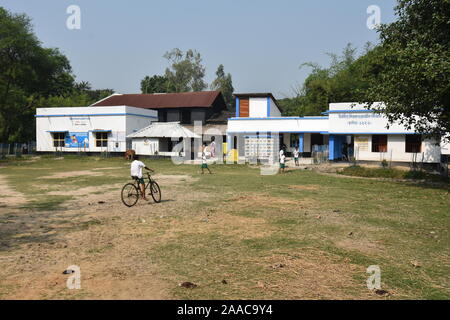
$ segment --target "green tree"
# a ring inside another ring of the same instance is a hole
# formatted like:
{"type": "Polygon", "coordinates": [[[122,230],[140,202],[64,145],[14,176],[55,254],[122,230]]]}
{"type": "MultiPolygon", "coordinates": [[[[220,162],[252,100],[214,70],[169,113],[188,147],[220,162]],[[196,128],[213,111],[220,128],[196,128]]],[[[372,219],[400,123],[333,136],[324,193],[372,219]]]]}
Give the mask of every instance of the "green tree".
{"type": "Polygon", "coordinates": [[[228,110],[233,111],[235,107],[234,106],[234,102],[233,95],[234,89],[232,83],[232,78],[231,73],[225,74],[224,67],[221,63],[218,68],[216,72],[216,79],[212,82],[211,87],[212,90],[217,90],[221,91],[227,106],[228,110]]]}
{"type": "Polygon", "coordinates": [[[312,62],[302,64],[299,68],[310,67],[312,71],[299,88],[294,88],[294,98],[286,98],[279,101],[284,115],[293,116],[305,116],[318,115],[327,110],[329,103],[338,102],[359,101],[363,89],[367,88],[369,82],[364,77],[364,71],[368,62],[366,56],[371,52],[372,48],[370,44],[366,45],[362,56],[357,57],[357,49],[349,43],[343,50],[341,55],[328,53],[331,59],[329,67],[324,67],[312,62]]]}
{"type": "Polygon", "coordinates": [[[37,107],[58,107],[87,106],[113,93],[112,89],[93,90],[89,82],[83,81],[75,84],[75,79],[68,59],[56,49],[44,48],[34,34],[29,18],[23,14],[12,14],[0,6],[0,142],[17,142],[35,139],[35,112],[37,107]]]}
{"type": "Polygon", "coordinates": [[[168,81],[169,92],[178,92],[201,91],[207,88],[207,84],[203,79],[205,75],[205,68],[202,64],[201,54],[191,49],[185,53],[179,49],[176,48],[168,52],[163,56],[170,62],[170,67],[166,68],[165,75],[168,81]]]}
{"type": "Polygon", "coordinates": [[[61,96],[51,96],[52,99],[49,99],[49,103],[51,106],[58,107],[87,106],[90,105],[100,100],[113,94],[115,90],[111,89],[92,89],[92,85],[87,81],[82,81],[75,84],[73,90],[68,94],[61,96]],[[58,99],[62,102],[59,106],[53,104],[54,99],[58,100],[58,99]]]}
{"type": "Polygon", "coordinates": [[[381,43],[372,56],[369,65],[366,69],[367,78],[371,81],[369,87],[365,92],[365,101],[369,101],[372,108],[374,102],[381,101],[385,103],[386,107],[383,111],[391,122],[398,122],[409,128],[414,128],[417,132],[431,135],[439,139],[442,136],[450,140],[450,4],[450,0],[399,0],[395,10],[399,20],[390,24],[382,25],[379,29],[381,43]]]}
{"type": "Polygon", "coordinates": [[[168,80],[165,76],[155,75],[151,77],[147,76],[141,81],[141,92],[145,94],[160,93],[167,93],[169,90],[169,85],[168,80]]]}
{"type": "Polygon", "coordinates": [[[43,48],[33,32],[30,20],[25,14],[12,14],[0,6],[0,141],[9,141],[31,139],[34,135],[34,111],[33,103],[39,96],[46,97],[53,95],[61,95],[69,93],[73,89],[74,79],[68,59],[56,49],[43,48]]]}
{"type": "Polygon", "coordinates": [[[77,104],[80,106],[86,105],[90,105],[96,102],[113,94],[114,94],[114,90],[112,89],[92,89],[94,90],[89,90],[84,93],[89,97],[89,103],[87,104],[77,104]]]}
{"type": "Polygon", "coordinates": [[[74,89],[80,92],[83,92],[88,91],[92,89],[92,87],[90,83],[86,81],[82,81],[78,83],[77,82],[74,86],[74,89]]]}

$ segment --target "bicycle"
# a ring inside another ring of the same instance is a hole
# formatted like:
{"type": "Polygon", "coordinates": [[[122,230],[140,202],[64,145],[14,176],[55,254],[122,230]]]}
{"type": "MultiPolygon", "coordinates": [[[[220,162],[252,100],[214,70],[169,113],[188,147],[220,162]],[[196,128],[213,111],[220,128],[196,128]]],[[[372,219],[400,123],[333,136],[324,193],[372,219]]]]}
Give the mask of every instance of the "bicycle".
{"type": "MultiPolygon", "coordinates": [[[[126,183],[122,189],[121,198],[125,206],[130,207],[134,206],[138,201],[141,195],[143,198],[142,192],[140,188],[140,184],[135,177],[134,179],[134,183],[126,183]]],[[[147,171],[147,178],[148,182],[144,184],[144,194],[148,189],[150,190],[149,195],[151,195],[156,204],[161,202],[161,193],[160,188],[157,182],[153,178],[152,180],[151,174],[147,171]]]]}

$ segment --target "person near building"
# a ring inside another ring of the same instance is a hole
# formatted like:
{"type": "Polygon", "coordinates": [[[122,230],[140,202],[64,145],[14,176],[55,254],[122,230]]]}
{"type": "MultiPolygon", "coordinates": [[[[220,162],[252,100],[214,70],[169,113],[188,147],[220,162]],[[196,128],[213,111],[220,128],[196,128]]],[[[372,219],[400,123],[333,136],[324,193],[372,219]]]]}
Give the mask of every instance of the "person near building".
{"type": "Polygon", "coordinates": [[[280,169],[281,173],[284,173],[285,171],[285,155],[283,150],[280,150],[280,169]]]}
{"type": "Polygon", "coordinates": [[[299,154],[300,154],[298,146],[296,146],[293,153],[294,156],[295,166],[299,166],[299,154]]]}
{"type": "Polygon", "coordinates": [[[202,151],[202,159],[201,170],[201,174],[204,174],[204,169],[207,169],[210,175],[211,174],[212,174],[211,170],[209,168],[207,163],[206,150],[206,144],[203,144],[202,151]]]}

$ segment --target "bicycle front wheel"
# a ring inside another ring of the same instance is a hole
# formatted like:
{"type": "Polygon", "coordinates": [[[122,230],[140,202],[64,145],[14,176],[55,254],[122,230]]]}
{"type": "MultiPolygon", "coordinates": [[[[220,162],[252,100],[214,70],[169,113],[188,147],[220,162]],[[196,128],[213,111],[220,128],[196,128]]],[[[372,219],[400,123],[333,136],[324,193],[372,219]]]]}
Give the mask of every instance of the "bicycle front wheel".
{"type": "Polygon", "coordinates": [[[161,193],[159,185],[155,182],[152,182],[150,187],[151,193],[151,195],[153,199],[156,203],[160,203],[161,201],[161,193]]]}
{"type": "Polygon", "coordinates": [[[128,207],[130,207],[134,206],[137,202],[139,198],[139,192],[135,185],[131,183],[128,183],[123,187],[121,195],[122,202],[128,207]]]}

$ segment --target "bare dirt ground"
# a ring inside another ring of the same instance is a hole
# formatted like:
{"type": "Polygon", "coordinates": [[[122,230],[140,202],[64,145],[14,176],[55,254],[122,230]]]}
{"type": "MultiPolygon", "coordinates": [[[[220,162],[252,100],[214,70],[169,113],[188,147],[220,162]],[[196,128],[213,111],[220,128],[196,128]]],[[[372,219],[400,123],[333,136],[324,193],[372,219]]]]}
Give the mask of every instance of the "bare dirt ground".
{"type": "MultiPolygon", "coordinates": [[[[287,191],[303,195],[298,197],[279,197],[264,190],[242,193],[230,191],[208,193],[201,188],[192,189],[192,183],[198,179],[186,174],[154,175],[162,190],[162,203],[139,201],[135,207],[127,208],[121,203],[120,192],[124,183],[72,188],[57,184],[80,175],[114,175],[121,166],[54,174],[50,179],[31,181],[44,190],[49,199],[58,196],[72,196],[54,211],[29,206],[25,196],[12,188],[0,169],[0,299],[161,299],[217,297],[235,299],[255,298],[322,299],[384,299],[367,290],[365,279],[366,269],[345,258],[337,258],[333,253],[310,248],[312,241],[322,241],[328,230],[343,229],[333,239],[337,248],[374,256],[386,256],[384,243],[377,237],[383,227],[364,225],[357,228],[352,224],[351,215],[342,209],[326,208],[319,212],[314,210],[319,201],[314,193],[331,187],[319,184],[297,185],[291,181],[285,185],[287,191]],[[74,264],[81,268],[81,290],[68,290],[65,283],[70,276],[62,272],[74,264]],[[180,291],[178,283],[194,279],[200,289],[180,291]],[[295,243],[290,247],[289,241],[300,241],[309,240],[299,247],[295,243]],[[221,279],[228,279],[227,290],[222,289],[221,279]],[[290,230],[295,236],[285,238],[284,230],[290,230]],[[260,215],[255,214],[258,209],[255,204],[265,209],[260,215]],[[165,248],[171,246],[170,254],[163,257],[165,248]],[[300,219],[291,222],[293,214],[300,219]],[[245,254],[253,249],[258,253],[245,254]],[[217,199],[221,205],[213,205],[217,199]],[[278,224],[289,224],[282,228],[278,224]]],[[[392,294],[404,294],[401,290],[388,288],[392,294]]],[[[380,214],[377,218],[387,218],[380,214]]]]}
{"type": "Polygon", "coordinates": [[[0,173],[0,195],[2,195],[2,198],[0,198],[0,209],[7,206],[6,201],[7,199],[8,205],[14,206],[14,207],[22,204],[26,202],[25,198],[21,193],[14,190],[9,187],[5,178],[0,173]]]}
{"type": "MultiPolygon", "coordinates": [[[[27,202],[23,195],[9,187],[5,178],[0,174],[0,193],[6,197],[1,199],[0,214],[2,232],[8,235],[0,244],[0,299],[174,299],[171,289],[177,286],[180,279],[169,278],[162,273],[159,265],[148,259],[148,251],[155,243],[170,243],[182,232],[198,235],[215,233],[239,239],[256,239],[270,236],[274,230],[264,219],[231,215],[227,211],[242,207],[251,207],[253,203],[260,202],[269,207],[304,205],[308,200],[291,200],[259,195],[238,196],[232,199],[234,204],[226,209],[202,209],[198,212],[186,209],[199,198],[208,199],[211,195],[188,192],[185,183],[195,181],[190,175],[156,175],[155,179],[162,185],[163,199],[162,204],[140,201],[134,209],[123,206],[120,199],[121,184],[111,185],[106,189],[94,187],[78,188],[74,199],[68,201],[57,211],[35,211],[21,207],[27,202]],[[81,268],[81,290],[67,290],[66,283],[69,276],[62,272],[74,264],[81,268]],[[158,224],[165,219],[176,217],[184,212],[191,216],[195,223],[188,219],[171,224],[170,231],[159,234],[158,224]]],[[[344,280],[325,276],[343,268],[356,269],[353,265],[333,264],[328,258],[301,252],[302,256],[295,256],[290,258],[274,256],[254,263],[269,266],[282,262],[283,266],[278,272],[288,278],[302,270],[302,275],[293,281],[285,280],[269,283],[262,281],[255,282],[251,290],[272,291],[288,290],[293,298],[321,298],[325,296],[334,297],[330,288],[338,281],[351,285],[353,281],[349,275],[344,280]],[[318,267],[322,270],[323,277],[316,278],[318,267]],[[306,274],[310,269],[313,274],[306,274]]],[[[102,170],[90,172],[67,172],[53,176],[62,179],[82,174],[94,174],[102,170]]],[[[47,195],[73,195],[70,191],[52,192],[47,195]]]]}
{"type": "MultiPolygon", "coordinates": [[[[120,185],[112,185],[106,193],[93,186],[77,190],[77,197],[65,204],[62,210],[51,212],[36,212],[20,208],[25,202],[23,195],[13,190],[8,186],[4,177],[0,175],[0,192],[6,198],[0,198],[0,226],[8,236],[0,245],[0,299],[57,299],[80,298],[119,299],[170,299],[167,289],[168,283],[159,275],[157,266],[151,264],[145,256],[148,249],[146,235],[152,232],[151,221],[176,214],[180,206],[194,196],[177,189],[177,182],[191,178],[188,176],[158,176],[158,182],[163,186],[163,203],[159,204],[141,201],[133,208],[126,208],[120,201],[120,185]],[[82,290],[67,291],[66,282],[69,276],[62,273],[70,265],[77,265],[81,267],[82,290]]],[[[64,177],[80,174],[79,172],[66,172],[64,177]]]]}

